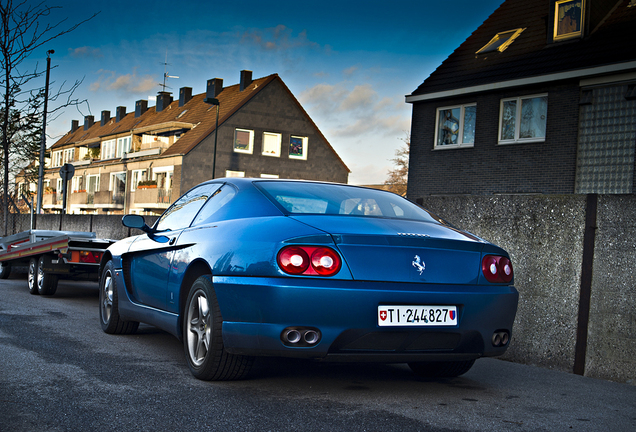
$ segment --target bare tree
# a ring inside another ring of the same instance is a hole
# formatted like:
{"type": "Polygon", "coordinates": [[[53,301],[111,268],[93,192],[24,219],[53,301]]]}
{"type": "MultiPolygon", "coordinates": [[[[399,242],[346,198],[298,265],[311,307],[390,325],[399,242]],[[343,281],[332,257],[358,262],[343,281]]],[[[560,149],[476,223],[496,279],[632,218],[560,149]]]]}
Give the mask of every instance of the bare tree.
{"type": "Polygon", "coordinates": [[[409,163],[410,145],[410,137],[407,133],[407,137],[400,139],[406,144],[395,151],[395,158],[390,160],[395,164],[395,168],[388,171],[388,176],[385,182],[385,184],[389,186],[389,190],[400,195],[406,195],[408,176],[409,163]]]}
{"type": "MultiPolygon", "coordinates": [[[[96,14],[78,23],[66,27],[66,18],[53,23],[48,23],[49,17],[54,9],[61,9],[57,6],[49,6],[43,1],[36,4],[28,0],[17,1],[9,0],[1,0],[0,5],[0,86],[3,92],[0,102],[0,133],[2,137],[2,163],[3,172],[2,191],[2,207],[4,215],[4,234],[8,232],[8,207],[10,164],[10,157],[15,147],[19,146],[20,140],[14,139],[17,129],[11,126],[13,120],[20,119],[24,113],[28,111],[33,95],[38,93],[44,85],[36,85],[34,81],[46,72],[39,69],[37,64],[32,71],[22,67],[24,61],[45,44],[76,29],[80,25],[93,18],[96,14]]],[[[70,99],[73,91],[81,83],[77,82],[67,91],[60,89],[54,98],[63,93],[69,96],[68,104],[74,104],[70,99]]]]}

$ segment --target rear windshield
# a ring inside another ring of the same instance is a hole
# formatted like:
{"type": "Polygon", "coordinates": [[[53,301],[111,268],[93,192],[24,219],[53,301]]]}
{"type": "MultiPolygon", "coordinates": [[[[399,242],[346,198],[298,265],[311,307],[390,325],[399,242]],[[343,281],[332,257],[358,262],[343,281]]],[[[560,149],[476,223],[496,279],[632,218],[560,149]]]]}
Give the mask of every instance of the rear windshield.
{"type": "Polygon", "coordinates": [[[385,191],[353,186],[304,182],[266,181],[260,181],[254,183],[271,201],[285,213],[291,215],[333,215],[375,217],[419,220],[433,222],[440,221],[422,208],[395,194],[385,191]]]}

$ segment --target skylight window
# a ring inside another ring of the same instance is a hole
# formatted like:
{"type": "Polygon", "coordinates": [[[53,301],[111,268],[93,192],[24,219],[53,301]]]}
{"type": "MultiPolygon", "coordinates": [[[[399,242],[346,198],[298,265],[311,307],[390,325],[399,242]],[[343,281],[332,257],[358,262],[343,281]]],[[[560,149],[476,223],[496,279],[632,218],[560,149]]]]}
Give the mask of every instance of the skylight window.
{"type": "Polygon", "coordinates": [[[584,5],[584,0],[560,0],[555,3],[554,39],[555,40],[569,39],[575,37],[580,37],[582,33],[582,21],[584,5]]]}
{"type": "Polygon", "coordinates": [[[497,51],[502,52],[509,47],[515,39],[526,29],[524,28],[520,28],[499,33],[492,38],[486,45],[476,52],[476,54],[482,54],[497,51]]]}

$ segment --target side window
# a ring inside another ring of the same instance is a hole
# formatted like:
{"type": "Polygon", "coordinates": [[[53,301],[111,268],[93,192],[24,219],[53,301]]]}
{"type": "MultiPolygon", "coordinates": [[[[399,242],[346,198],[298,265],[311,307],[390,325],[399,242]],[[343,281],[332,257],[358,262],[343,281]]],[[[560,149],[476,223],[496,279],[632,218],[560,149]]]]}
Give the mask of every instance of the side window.
{"type": "Polygon", "coordinates": [[[178,199],[160,218],[156,225],[156,230],[161,231],[182,229],[190,226],[191,222],[204,204],[221,186],[221,184],[216,183],[212,183],[199,186],[191,190],[178,199]]]}
{"type": "Polygon", "coordinates": [[[226,185],[214,194],[207,202],[196,217],[192,225],[194,226],[207,223],[213,215],[230,201],[236,195],[236,191],[231,185],[226,185]]]}

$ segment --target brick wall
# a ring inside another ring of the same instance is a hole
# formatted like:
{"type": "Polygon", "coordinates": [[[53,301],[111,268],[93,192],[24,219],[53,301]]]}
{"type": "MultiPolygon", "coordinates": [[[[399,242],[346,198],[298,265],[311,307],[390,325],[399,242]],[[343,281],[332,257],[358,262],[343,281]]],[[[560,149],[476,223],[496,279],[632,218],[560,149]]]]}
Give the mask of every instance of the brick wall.
{"type": "MultiPolygon", "coordinates": [[[[282,178],[317,180],[347,183],[348,173],[346,168],[309,119],[302,111],[282,84],[275,80],[220,126],[217,145],[216,177],[224,177],[227,170],[244,172],[246,177],[258,177],[262,174],[277,175],[282,178]],[[254,145],[252,155],[233,152],[234,128],[254,130],[254,145]],[[262,155],[263,132],[282,133],[281,153],[279,157],[262,155]],[[290,135],[308,137],[307,160],[290,159],[288,155],[290,135]]],[[[214,132],[183,158],[182,192],[201,182],[212,178],[212,169],[214,142],[214,132]]]]}
{"type": "Polygon", "coordinates": [[[407,196],[413,200],[422,196],[442,194],[544,193],[548,194],[573,193],[575,180],[579,105],[579,91],[577,83],[546,87],[539,86],[433,101],[415,103],[413,108],[409,176],[407,196]],[[548,94],[546,142],[503,145],[498,145],[500,99],[544,93],[548,94]],[[473,148],[434,150],[436,108],[469,103],[477,103],[475,143],[473,148]]]}

